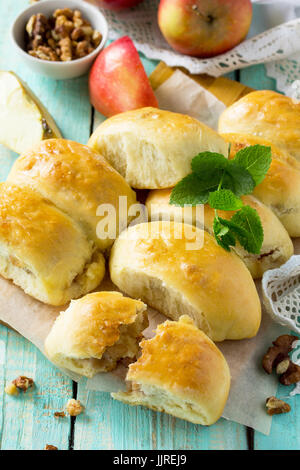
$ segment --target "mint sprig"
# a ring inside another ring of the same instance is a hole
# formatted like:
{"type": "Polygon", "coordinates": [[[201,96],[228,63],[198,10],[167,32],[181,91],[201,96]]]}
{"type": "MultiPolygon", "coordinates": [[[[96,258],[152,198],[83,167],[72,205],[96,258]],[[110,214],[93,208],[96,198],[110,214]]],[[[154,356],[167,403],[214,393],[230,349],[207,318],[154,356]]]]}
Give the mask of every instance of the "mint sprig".
{"type": "Polygon", "coordinates": [[[179,206],[203,204],[208,203],[215,211],[215,216],[213,224],[213,231],[218,244],[230,252],[230,247],[235,245],[237,240],[248,253],[259,254],[263,243],[263,228],[257,211],[251,207],[243,205],[241,196],[252,193],[256,185],[262,182],[271,164],[271,148],[259,145],[254,145],[238,151],[234,159],[230,160],[220,154],[209,152],[203,152],[194,157],[191,164],[192,173],[179,182],[172,191],[170,199],[170,204],[179,206]],[[219,217],[217,210],[230,211],[236,211],[230,220],[219,217]]]}

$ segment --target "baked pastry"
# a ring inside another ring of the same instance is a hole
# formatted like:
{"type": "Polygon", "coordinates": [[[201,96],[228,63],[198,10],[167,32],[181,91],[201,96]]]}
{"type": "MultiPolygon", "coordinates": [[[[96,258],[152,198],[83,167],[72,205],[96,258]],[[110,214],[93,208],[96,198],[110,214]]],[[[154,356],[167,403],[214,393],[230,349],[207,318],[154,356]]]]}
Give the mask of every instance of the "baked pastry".
{"type": "MultiPolygon", "coordinates": [[[[242,197],[244,204],[248,205],[257,210],[261,220],[264,232],[264,239],[260,255],[251,254],[244,250],[240,244],[232,248],[240,257],[244,262],[250,271],[253,278],[260,278],[266,270],[278,267],[287,261],[293,253],[293,244],[286,230],[274,213],[267,207],[251,195],[242,197]]],[[[203,210],[197,212],[195,207],[191,208],[191,213],[185,213],[183,208],[169,204],[170,197],[172,189],[150,191],[146,203],[150,221],[161,220],[173,220],[179,222],[190,223],[206,230],[213,235],[213,222],[215,214],[214,210],[209,205],[205,204],[203,210]]],[[[219,215],[224,219],[230,219],[234,212],[230,211],[218,211],[219,215]]]]}
{"type": "Polygon", "coordinates": [[[87,239],[81,228],[74,220],[29,188],[21,187],[7,183],[0,183],[0,274],[5,278],[10,279],[27,293],[39,300],[52,305],[63,305],[71,299],[78,297],[95,288],[102,280],[105,270],[105,262],[102,254],[94,250],[92,242],[87,239]]]}
{"type": "Polygon", "coordinates": [[[199,152],[208,151],[221,153],[227,156],[228,150],[228,144],[214,131],[194,118],[184,115],[149,107],[114,115],[102,123],[95,131],[89,139],[88,145],[103,155],[109,162],[126,180],[131,187],[142,189],[151,189],[172,187],[191,171],[191,161],[199,152]]]}
{"type": "Polygon", "coordinates": [[[212,341],[194,325],[192,320],[186,316],[181,316],[179,321],[167,321],[157,327],[156,336],[149,340],[143,340],[141,344],[142,354],[138,361],[130,365],[126,379],[131,387],[131,391],[112,393],[112,397],[130,405],[143,405],[154,410],[165,412],[196,424],[209,425],[214,423],[220,418],[226,403],[230,387],[230,371],[224,356],[212,341]]]}
{"type": "Polygon", "coordinates": [[[109,371],[115,368],[118,361],[124,358],[136,358],[139,351],[138,343],[142,335],[142,331],[148,326],[146,311],[146,305],[141,302],[125,297],[120,292],[95,292],[87,295],[78,300],[73,300],[67,310],[61,312],[52,327],[45,341],[45,351],[50,360],[60,367],[68,369],[85,376],[92,377],[99,372],[109,371]]]}
{"type": "Polygon", "coordinates": [[[231,143],[230,158],[234,158],[235,154],[241,149],[247,146],[256,144],[270,146],[272,151],[272,160],[270,168],[262,183],[255,187],[253,194],[273,211],[284,225],[290,236],[295,237],[300,236],[300,162],[293,157],[287,152],[278,148],[269,142],[255,136],[249,136],[241,134],[223,134],[224,139],[231,143]]]}
{"type": "MultiPolygon", "coordinates": [[[[80,224],[90,239],[102,250],[108,248],[119,233],[119,220],[120,196],[126,197],[128,207],[136,202],[135,194],[124,180],[107,162],[103,157],[88,147],[78,143],[62,139],[50,139],[40,143],[19,157],[13,166],[6,181],[23,186],[29,186],[46,198],[80,224]],[[111,216],[115,217],[112,222],[113,234],[106,233],[107,227],[101,228],[101,220],[105,221],[107,217],[106,211],[97,214],[97,209],[101,204],[110,205],[114,210],[111,216]]],[[[123,219],[123,225],[127,226],[127,212],[122,215],[123,219]]]]}
{"type": "Polygon", "coordinates": [[[288,97],[273,91],[265,90],[252,92],[246,95],[225,110],[220,117],[219,124],[219,131],[221,134],[228,133],[236,133],[260,137],[286,151],[300,161],[300,104],[288,97]]]}
{"type": "Polygon", "coordinates": [[[241,339],[256,336],[261,320],[261,308],[259,298],[252,278],[248,270],[238,256],[234,253],[226,251],[218,245],[213,237],[206,232],[191,225],[172,222],[152,222],[135,225],[122,232],[113,245],[110,258],[110,272],[112,281],[122,291],[134,298],[140,299],[175,321],[183,314],[190,316],[200,328],[214,341],[222,341],[226,339],[241,339]]]}

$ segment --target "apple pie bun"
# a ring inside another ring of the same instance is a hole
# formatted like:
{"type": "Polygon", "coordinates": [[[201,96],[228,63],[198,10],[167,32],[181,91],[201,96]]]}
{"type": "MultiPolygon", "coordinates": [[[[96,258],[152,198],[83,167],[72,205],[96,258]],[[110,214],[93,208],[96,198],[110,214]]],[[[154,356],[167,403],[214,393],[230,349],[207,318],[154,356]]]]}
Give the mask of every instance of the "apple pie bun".
{"type": "Polygon", "coordinates": [[[37,191],[80,224],[87,237],[92,240],[99,249],[103,250],[111,246],[115,237],[102,237],[97,230],[97,225],[106,214],[105,213],[97,215],[97,208],[102,204],[109,204],[115,208],[116,222],[116,236],[118,235],[119,221],[119,196],[126,196],[128,207],[136,202],[136,197],[134,192],[125,181],[107,162],[103,157],[88,147],[76,142],[63,139],[49,139],[40,143],[24,153],[16,160],[8,176],[7,181],[22,186],[27,186],[37,191]]]}
{"type": "Polygon", "coordinates": [[[253,136],[260,137],[280,148],[300,161],[300,104],[291,98],[270,90],[253,91],[248,94],[227,108],[220,117],[219,124],[219,131],[221,134],[230,133],[236,133],[248,136],[253,136]]]}
{"type": "Polygon", "coordinates": [[[107,160],[125,179],[131,187],[139,189],[155,189],[172,187],[176,184],[191,171],[191,161],[199,152],[208,151],[220,153],[227,157],[228,151],[228,144],[214,131],[194,118],[184,115],[149,107],[122,113],[114,116],[101,123],[89,139],[88,145],[104,156],[107,160]]]}
{"type": "Polygon", "coordinates": [[[142,331],[149,325],[146,313],[146,306],[143,302],[124,297],[120,292],[95,292],[87,295],[77,300],[72,300],[70,306],[57,317],[45,341],[45,352],[49,359],[59,367],[66,368],[86,377],[92,377],[99,372],[112,371],[116,366],[118,361],[125,358],[135,359],[139,351],[139,342],[142,336],[142,331]]]}
{"type": "Polygon", "coordinates": [[[157,327],[155,338],[141,341],[142,354],[136,362],[130,365],[126,379],[131,389],[126,392],[111,393],[113,398],[131,405],[142,405],[154,410],[164,412],[196,424],[210,425],[216,422],[221,416],[226,403],[230,387],[230,373],[228,365],[223,355],[213,342],[201,331],[197,328],[189,317],[181,316],[178,321],[166,321],[157,327]]]}
{"type": "Polygon", "coordinates": [[[256,336],[261,320],[261,306],[254,282],[247,268],[238,256],[221,248],[210,234],[191,225],[172,222],[161,222],[160,221],[135,225],[123,231],[113,245],[109,262],[111,279],[119,289],[134,298],[139,299],[175,321],[183,314],[190,316],[198,327],[202,330],[214,341],[222,341],[226,339],[241,339],[256,336]]]}
{"type": "Polygon", "coordinates": [[[78,224],[67,215],[29,188],[13,185],[9,183],[0,183],[0,274],[5,278],[11,280],[28,294],[45,303],[53,305],[63,305],[72,298],[76,298],[97,287],[103,278],[105,271],[105,261],[102,254],[94,250],[93,243],[88,240],[78,224]]]}
{"type": "Polygon", "coordinates": [[[272,161],[268,172],[265,178],[259,185],[255,187],[253,194],[273,211],[277,216],[285,227],[291,237],[300,237],[300,161],[293,157],[287,152],[275,146],[271,143],[258,137],[254,136],[231,133],[222,135],[225,140],[231,143],[230,158],[234,158],[235,154],[244,147],[257,144],[271,147],[272,155],[272,161]]]}
{"type": "MultiPolygon", "coordinates": [[[[268,207],[252,196],[244,196],[242,199],[244,204],[248,205],[257,210],[262,223],[264,234],[264,239],[260,255],[251,254],[244,249],[239,243],[232,248],[243,261],[249,270],[254,279],[260,278],[266,270],[278,267],[286,262],[293,255],[293,244],[285,228],[273,212],[268,207]]],[[[190,223],[204,229],[211,234],[213,234],[213,223],[215,214],[213,209],[205,203],[203,212],[197,214],[195,206],[192,208],[190,220],[184,219],[184,208],[169,204],[172,189],[165,189],[163,190],[154,190],[149,193],[146,203],[150,221],[165,220],[190,223]]],[[[223,211],[219,210],[218,213],[220,217],[229,220],[235,212],[229,211],[223,211]]]]}

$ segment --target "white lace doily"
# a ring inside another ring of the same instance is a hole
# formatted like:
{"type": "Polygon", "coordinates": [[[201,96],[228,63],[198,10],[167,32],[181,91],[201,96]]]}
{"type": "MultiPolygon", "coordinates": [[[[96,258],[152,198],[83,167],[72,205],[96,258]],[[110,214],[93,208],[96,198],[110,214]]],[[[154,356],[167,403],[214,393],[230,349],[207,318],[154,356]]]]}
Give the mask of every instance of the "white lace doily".
{"type": "MultiPolygon", "coordinates": [[[[276,269],[266,271],[263,276],[262,282],[263,298],[265,307],[267,311],[275,321],[287,327],[300,335],[300,255],[290,257],[287,263],[276,269]]],[[[298,341],[295,348],[292,353],[291,358],[294,363],[300,365],[300,341],[298,341]]],[[[291,395],[300,394],[300,381],[290,394],[291,395]]]]}
{"type": "Polygon", "coordinates": [[[290,257],[287,263],[276,269],[266,271],[263,276],[262,281],[262,285],[264,300],[264,304],[268,312],[274,320],[288,327],[300,335],[300,255],[290,257]]]}
{"type": "MultiPolygon", "coordinates": [[[[295,6],[300,5],[300,0],[253,0],[255,13],[253,22],[248,39],[229,52],[210,59],[204,60],[180,54],[171,49],[161,34],[157,22],[157,11],[159,0],[146,0],[133,9],[117,12],[101,9],[109,22],[109,39],[115,39],[124,35],[129,35],[133,40],[137,48],[149,58],[163,60],[168,66],[183,66],[193,74],[200,73],[207,73],[214,76],[219,76],[234,70],[244,68],[250,65],[262,63],[273,64],[267,68],[268,75],[278,80],[278,88],[283,91],[286,86],[286,80],[283,76],[289,71],[288,85],[293,81],[300,77],[300,18],[297,18],[297,10],[295,6]],[[299,61],[294,69],[294,63],[281,62],[277,67],[273,62],[280,61],[298,52],[299,54],[299,61]]],[[[93,3],[96,0],[87,0],[93,3]]]]}

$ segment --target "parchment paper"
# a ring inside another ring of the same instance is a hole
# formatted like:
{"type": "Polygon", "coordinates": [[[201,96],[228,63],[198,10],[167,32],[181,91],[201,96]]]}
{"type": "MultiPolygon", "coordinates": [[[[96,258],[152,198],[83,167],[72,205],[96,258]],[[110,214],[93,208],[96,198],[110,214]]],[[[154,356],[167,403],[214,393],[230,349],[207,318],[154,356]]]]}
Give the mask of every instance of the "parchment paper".
{"type": "MultiPolygon", "coordinates": [[[[269,433],[271,425],[271,419],[265,411],[265,400],[268,396],[276,394],[278,382],[276,378],[269,376],[263,372],[261,365],[261,359],[266,350],[275,338],[288,330],[273,322],[268,315],[263,312],[262,324],[258,334],[254,339],[238,341],[226,341],[218,345],[224,354],[229,364],[232,380],[230,395],[223,416],[226,418],[251,427],[265,434],[269,433]]],[[[27,295],[19,288],[0,276],[0,320],[9,325],[34,344],[43,352],[43,343],[56,317],[61,309],[45,305],[27,295]]],[[[212,95],[180,72],[176,73],[155,91],[160,104],[163,103],[164,108],[189,114],[212,125],[217,119],[224,106],[212,95]]],[[[119,368],[112,373],[98,374],[94,378],[87,381],[87,388],[91,390],[114,391],[124,387],[124,378],[126,371],[125,367],[119,368]]],[[[166,318],[152,309],[148,309],[150,325],[146,332],[147,337],[151,336],[157,324],[166,318]]],[[[115,288],[107,276],[98,290],[111,290],[115,288]]],[[[69,371],[65,371],[73,380],[80,381],[80,376],[69,371]]],[[[260,281],[256,284],[260,291],[260,281]]]]}

